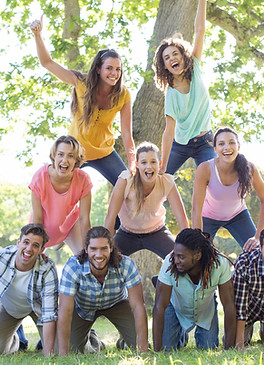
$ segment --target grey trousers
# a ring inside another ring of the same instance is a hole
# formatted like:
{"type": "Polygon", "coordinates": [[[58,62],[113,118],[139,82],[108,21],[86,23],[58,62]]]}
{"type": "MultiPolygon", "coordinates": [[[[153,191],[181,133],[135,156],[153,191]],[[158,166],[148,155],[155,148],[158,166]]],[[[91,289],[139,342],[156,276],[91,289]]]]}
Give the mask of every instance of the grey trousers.
{"type": "Polygon", "coordinates": [[[136,347],[136,334],[134,317],[128,300],[125,300],[118,303],[112,307],[107,309],[101,310],[97,310],[94,317],[93,321],[84,320],[78,315],[75,309],[74,310],[72,319],[70,341],[70,349],[75,352],[85,352],[85,347],[88,341],[89,336],[89,332],[93,324],[99,316],[104,316],[111,321],[120,333],[129,347],[136,347]]]}
{"type": "MultiPolygon", "coordinates": [[[[16,331],[22,322],[23,318],[18,319],[13,317],[8,314],[0,301],[0,354],[4,355],[13,353],[19,350],[19,339],[16,331]]],[[[29,314],[35,323],[37,325],[38,318],[33,311],[29,314]]],[[[40,337],[43,342],[42,326],[37,326],[40,337]]]]}

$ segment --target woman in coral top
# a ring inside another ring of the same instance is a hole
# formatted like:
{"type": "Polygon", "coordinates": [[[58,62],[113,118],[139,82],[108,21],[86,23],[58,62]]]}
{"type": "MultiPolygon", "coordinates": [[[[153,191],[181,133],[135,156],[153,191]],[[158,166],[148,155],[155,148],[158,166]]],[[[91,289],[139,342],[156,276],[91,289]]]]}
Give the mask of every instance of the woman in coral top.
{"type": "Polygon", "coordinates": [[[105,222],[105,226],[114,235],[114,225],[115,219],[118,213],[121,222],[121,226],[115,236],[114,239],[120,250],[124,255],[129,255],[142,249],[146,249],[150,250],[163,258],[173,249],[174,243],[174,239],[171,233],[165,225],[165,215],[166,211],[163,203],[167,198],[181,230],[188,227],[188,221],[180,195],[174,182],[173,176],[168,174],[159,175],[160,159],[158,147],[150,142],[143,142],[138,147],[136,151],[136,172],[134,176],[127,170],[121,173],[112,193],[105,222]]]}
{"type": "Polygon", "coordinates": [[[63,242],[67,243],[75,255],[83,249],[87,232],[90,228],[90,218],[91,194],[92,184],[89,175],[79,168],[82,161],[81,147],[76,139],[71,136],[61,136],[56,140],[51,149],[50,156],[52,164],[46,165],[42,167],[35,173],[29,186],[32,193],[32,208],[31,221],[35,223],[42,223],[46,228],[50,239],[45,247],[54,246],[63,242]]]}
{"type": "Polygon", "coordinates": [[[123,71],[121,59],[117,52],[112,49],[108,49],[100,50],[95,57],[87,74],[82,73],[64,68],[52,60],[44,44],[41,34],[43,22],[41,16],[41,20],[35,20],[30,27],[35,36],[38,55],[41,65],[61,80],[73,86],[73,96],[72,107],[73,121],[69,131],[69,134],[74,136],[80,143],[84,149],[84,163],[81,167],[90,166],[98,170],[113,186],[119,175],[126,167],[122,160],[114,148],[114,133],[112,126],[117,113],[120,112],[121,134],[128,161],[129,168],[132,170],[135,158],[134,148],[134,144],[132,136],[131,97],[129,92],[122,82],[123,71]]]}

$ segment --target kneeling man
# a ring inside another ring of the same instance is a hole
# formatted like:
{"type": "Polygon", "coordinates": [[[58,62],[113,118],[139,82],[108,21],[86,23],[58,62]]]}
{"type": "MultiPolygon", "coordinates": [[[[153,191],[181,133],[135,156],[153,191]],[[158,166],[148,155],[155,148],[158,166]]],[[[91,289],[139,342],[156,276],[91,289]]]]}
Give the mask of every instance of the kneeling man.
{"type": "Polygon", "coordinates": [[[210,235],[198,229],[187,228],[180,232],[176,238],[174,250],[166,257],[158,277],[155,302],[153,313],[153,339],[155,351],[177,349],[185,345],[188,337],[187,333],[195,327],[195,338],[197,347],[205,349],[217,347],[219,343],[218,336],[218,321],[216,297],[217,286],[223,307],[225,328],[224,345],[226,349],[235,345],[236,317],[233,286],[231,278],[231,272],[228,260],[214,247],[210,239],[210,235]]]}
{"type": "Polygon", "coordinates": [[[16,246],[11,246],[4,248],[0,247],[0,354],[9,354],[19,350],[19,339],[16,331],[25,317],[30,315],[37,326],[43,345],[43,349],[44,355],[51,355],[54,351],[54,346],[56,330],[58,291],[58,281],[56,268],[54,263],[50,259],[41,257],[46,242],[48,242],[49,238],[43,225],[36,223],[32,223],[25,226],[21,229],[21,234],[16,246]]]}
{"type": "Polygon", "coordinates": [[[86,239],[86,247],[78,256],[74,256],[69,259],[64,267],[60,283],[59,294],[58,336],[59,354],[68,354],[69,350],[82,352],[86,351],[89,343],[89,332],[97,317],[104,316],[112,322],[121,334],[129,347],[138,347],[140,351],[147,351],[148,347],[147,328],[147,317],[143,297],[141,278],[135,264],[131,258],[122,255],[115,246],[109,231],[100,225],[89,230],[86,239]]]}

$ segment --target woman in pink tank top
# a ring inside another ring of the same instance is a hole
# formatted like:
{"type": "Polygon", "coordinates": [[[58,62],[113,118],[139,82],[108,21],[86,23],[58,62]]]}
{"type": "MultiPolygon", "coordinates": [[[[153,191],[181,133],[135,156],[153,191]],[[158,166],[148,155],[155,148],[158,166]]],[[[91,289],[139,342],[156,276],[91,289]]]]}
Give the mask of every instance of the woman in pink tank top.
{"type": "Polygon", "coordinates": [[[150,250],[163,258],[173,249],[174,243],[174,239],[171,233],[165,225],[165,215],[166,211],[163,205],[163,203],[167,198],[178,223],[180,230],[188,227],[188,221],[180,195],[174,182],[173,176],[168,174],[159,175],[160,159],[158,147],[150,142],[143,142],[138,147],[136,151],[136,171],[134,176],[127,170],[121,173],[115,186],[110,201],[108,211],[105,222],[105,226],[113,234],[115,233],[114,228],[114,224],[117,214],[121,222],[121,226],[115,236],[114,239],[121,252],[127,256],[142,249],[146,249],[150,250]]]}
{"type": "Polygon", "coordinates": [[[198,167],[195,178],[193,195],[192,222],[193,228],[199,228],[209,233],[214,237],[220,227],[226,228],[245,251],[251,250],[259,246],[259,236],[261,231],[264,227],[264,182],[258,170],[253,163],[249,162],[239,151],[240,146],[237,133],[229,127],[225,127],[218,130],[215,135],[214,140],[214,149],[218,156],[217,158],[203,163],[198,167]],[[250,192],[253,186],[261,202],[259,216],[258,224],[256,229],[245,204],[244,199],[250,192]]]}

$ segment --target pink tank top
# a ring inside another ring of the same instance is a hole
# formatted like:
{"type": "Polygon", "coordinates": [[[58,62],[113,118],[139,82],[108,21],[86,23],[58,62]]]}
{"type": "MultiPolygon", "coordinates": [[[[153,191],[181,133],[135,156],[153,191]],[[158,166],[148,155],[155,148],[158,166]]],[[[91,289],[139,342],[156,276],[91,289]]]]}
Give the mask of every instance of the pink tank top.
{"type": "Polygon", "coordinates": [[[210,179],[209,183],[207,187],[205,199],[202,211],[202,216],[205,217],[217,220],[226,221],[230,220],[247,208],[243,198],[242,200],[238,193],[238,188],[239,184],[238,179],[234,184],[229,186],[223,185],[218,174],[215,164],[215,159],[209,160],[210,170],[210,179]]]}

